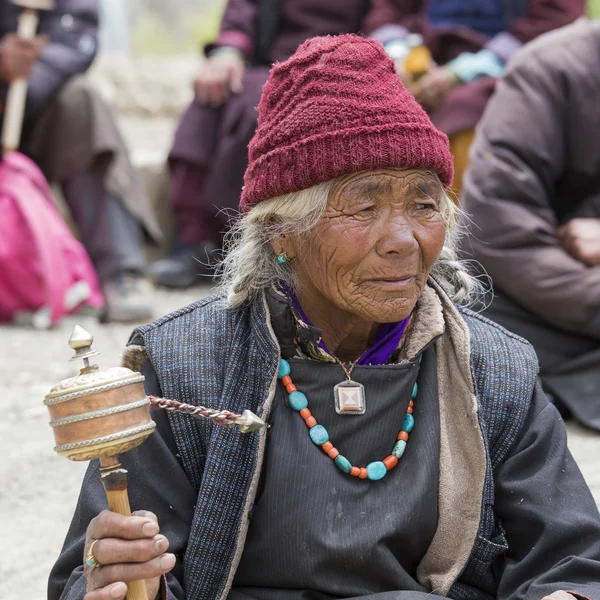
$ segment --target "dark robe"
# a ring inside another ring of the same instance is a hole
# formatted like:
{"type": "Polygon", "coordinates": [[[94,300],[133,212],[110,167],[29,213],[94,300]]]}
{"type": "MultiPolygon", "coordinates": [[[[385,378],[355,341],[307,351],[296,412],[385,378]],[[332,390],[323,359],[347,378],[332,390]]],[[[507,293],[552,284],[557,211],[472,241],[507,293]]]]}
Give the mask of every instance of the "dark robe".
{"type": "Polygon", "coordinates": [[[600,218],[600,113],[597,106],[600,95],[600,23],[581,20],[534,42],[515,58],[497,89],[480,124],[471,152],[471,165],[464,183],[461,202],[472,223],[471,235],[463,240],[463,254],[479,261],[493,280],[495,290],[505,297],[493,303],[488,312],[489,316],[530,341],[539,354],[543,386],[568,407],[581,422],[600,430],[600,266],[589,267],[568,254],[558,241],[557,227],[574,218],[600,218]]]}
{"type": "MultiPolygon", "coordinates": [[[[412,33],[418,33],[423,36],[425,45],[431,50],[434,60],[442,66],[463,52],[476,52],[487,47],[494,52],[504,61],[508,60],[521,45],[548,31],[567,25],[585,13],[585,0],[510,0],[506,2],[496,2],[501,11],[501,26],[492,27],[481,18],[477,19],[477,4],[481,3],[481,13],[494,13],[492,0],[471,2],[467,3],[449,0],[373,0],[373,7],[364,23],[364,31],[378,39],[383,26],[397,25],[412,33]],[[435,19],[440,17],[438,11],[431,10],[433,5],[457,5],[457,11],[449,11],[444,23],[436,23],[435,19]]],[[[483,77],[455,88],[448,93],[438,108],[432,111],[430,116],[437,127],[449,135],[475,127],[494,88],[496,79],[489,77],[483,77]]]]}
{"type": "Polygon", "coordinates": [[[320,35],[358,32],[368,4],[366,0],[279,0],[258,3],[252,0],[229,0],[225,11],[218,40],[208,48],[230,46],[238,48],[252,64],[245,74],[242,93],[231,97],[223,107],[215,108],[202,105],[194,101],[183,115],[176,133],[170,159],[174,174],[173,202],[179,227],[179,237],[185,242],[217,241],[225,220],[214,217],[219,209],[237,209],[247,162],[247,147],[256,127],[257,107],[263,87],[268,75],[268,68],[273,62],[286,60],[305,39],[320,35]],[[184,174],[177,173],[177,162],[193,167],[184,174]],[[194,175],[194,167],[202,173],[194,175]]]}

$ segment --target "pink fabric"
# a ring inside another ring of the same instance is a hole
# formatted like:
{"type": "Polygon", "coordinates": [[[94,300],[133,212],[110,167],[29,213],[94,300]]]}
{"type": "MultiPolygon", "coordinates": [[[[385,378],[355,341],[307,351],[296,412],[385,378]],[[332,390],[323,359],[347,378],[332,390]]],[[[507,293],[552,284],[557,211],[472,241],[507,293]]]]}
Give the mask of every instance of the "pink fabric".
{"type": "Polygon", "coordinates": [[[403,85],[395,70],[394,64],[380,43],[355,35],[347,34],[313,38],[304,43],[289,60],[274,65],[264,88],[258,109],[258,127],[249,147],[249,164],[245,174],[240,208],[244,212],[263,200],[304,189],[349,173],[383,168],[406,167],[435,171],[446,186],[452,182],[453,166],[447,137],[434,127],[426,113],[403,85]]]}
{"type": "Polygon", "coordinates": [[[84,248],[73,236],[56,208],[47,183],[39,168],[27,157],[19,153],[11,153],[6,156],[0,165],[0,277],[0,322],[11,322],[20,312],[32,312],[48,307],[52,325],[85,302],[94,307],[102,307],[103,301],[95,271],[84,248]],[[74,284],[79,284],[79,293],[74,295],[74,284]]]}

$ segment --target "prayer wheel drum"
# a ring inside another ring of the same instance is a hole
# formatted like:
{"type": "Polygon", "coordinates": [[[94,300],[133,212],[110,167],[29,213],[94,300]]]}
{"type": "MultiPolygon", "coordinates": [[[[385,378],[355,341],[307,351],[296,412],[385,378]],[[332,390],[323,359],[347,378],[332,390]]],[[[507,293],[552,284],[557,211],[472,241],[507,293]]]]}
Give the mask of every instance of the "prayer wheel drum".
{"type": "Polygon", "coordinates": [[[60,455],[76,461],[85,461],[113,456],[131,450],[143,442],[154,430],[155,424],[150,415],[150,405],[143,388],[144,376],[124,367],[116,367],[101,372],[96,365],[89,365],[89,358],[100,353],[91,349],[93,337],[77,325],[68,344],[77,352],[71,360],[83,359],[85,364],[79,375],[62,381],[53,387],[43,402],[49,409],[56,444],[55,451],[60,455]]]}

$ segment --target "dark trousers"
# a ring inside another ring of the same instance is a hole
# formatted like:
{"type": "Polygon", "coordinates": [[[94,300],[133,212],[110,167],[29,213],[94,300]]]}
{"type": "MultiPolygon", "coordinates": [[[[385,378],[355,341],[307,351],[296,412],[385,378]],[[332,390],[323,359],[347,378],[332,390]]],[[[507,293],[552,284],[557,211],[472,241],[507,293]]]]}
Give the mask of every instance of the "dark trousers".
{"type": "Polygon", "coordinates": [[[529,341],[536,351],[540,364],[540,376],[544,389],[567,407],[578,421],[589,427],[600,430],[600,341],[561,330],[544,321],[505,296],[500,295],[495,297],[491,306],[482,314],[529,341]]]}
{"type": "Polygon", "coordinates": [[[104,178],[101,169],[96,167],[78,173],[62,182],[62,191],[74,222],[77,226],[81,239],[96,269],[100,281],[104,282],[120,273],[126,272],[138,274],[142,274],[145,264],[143,233],[139,223],[123,206],[120,202],[105,189],[104,178]]]}
{"type": "Polygon", "coordinates": [[[172,204],[176,219],[178,240],[184,244],[193,246],[205,243],[212,243],[220,247],[222,234],[227,224],[227,215],[208,201],[204,188],[206,180],[206,168],[185,160],[171,159],[170,164],[172,193],[171,191],[172,204]]]}
{"type": "Polygon", "coordinates": [[[118,131],[109,107],[81,76],[69,81],[38,115],[27,119],[23,136],[22,151],[31,157],[40,167],[49,181],[60,184],[66,202],[86,248],[102,282],[122,272],[142,273],[145,265],[144,244],[144,231],[150,239],[160,240],[160,232],[152,214],[149,201],[129,160],[124,143],[118,131]]]}
{"type": "Polygon", "coordinates": [[[208,242],[219,244],[224,230],[237,213],[244,175],[248,160],[248,145],[255,131],[257,118],[257,108],[263,86],[267,79],[269,69],[261,67],[252,67],[245,73],[242,93],[232,95],[222,107],[215,108],[192,102],[182,116],[175,135],[174,144],[169,157],[172,174],[172,203],[176,217],[179,241],[192,245],[208,242]]]}

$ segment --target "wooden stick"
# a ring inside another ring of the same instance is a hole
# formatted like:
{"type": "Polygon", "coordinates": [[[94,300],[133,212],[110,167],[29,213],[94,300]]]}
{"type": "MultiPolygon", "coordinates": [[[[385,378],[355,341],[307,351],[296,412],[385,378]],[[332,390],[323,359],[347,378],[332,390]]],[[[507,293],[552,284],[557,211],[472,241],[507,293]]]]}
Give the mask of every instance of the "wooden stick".
{"type": "MultiPolygon", "coordinates": [[[[26,78],[19,78],[10,83],[7,95],[2,132],[2,144],[3,152],[6,153],[18,150],[20,143],[24,114],[27,92],[27,87],[28,83],[26,78]]],[[[17,33],[18,36],[27,39],[33,39],[36,34],[39,19],[36,10],[25,8],[19,17],[17,33]]]]}
{"type": "MultiPolygon", "coordinates": [[[[116,456],[100,459],[101,471],[101,479],[105,489],[110,510],[125,516],[130,516],[131,512],[127,490],[127,470],[122,467],[116,456]]],[[[127,600],[148,600],[145,582],[145,580],[141,580],[128,583],[127,600]]]]}

